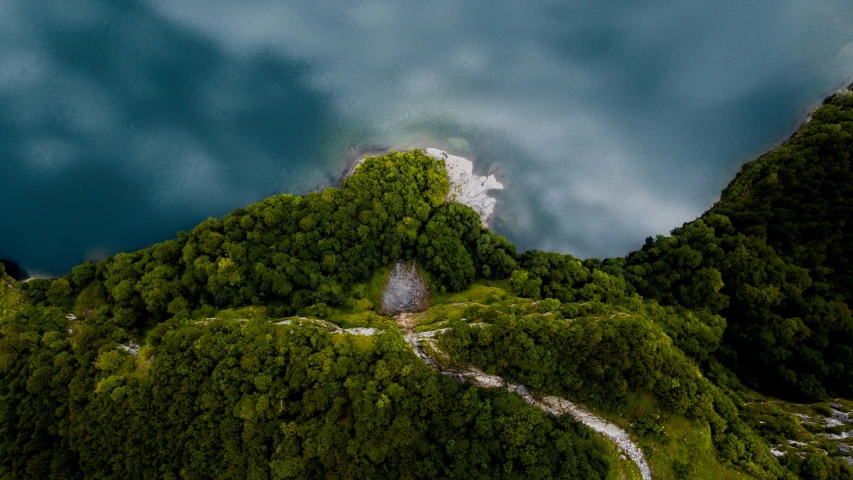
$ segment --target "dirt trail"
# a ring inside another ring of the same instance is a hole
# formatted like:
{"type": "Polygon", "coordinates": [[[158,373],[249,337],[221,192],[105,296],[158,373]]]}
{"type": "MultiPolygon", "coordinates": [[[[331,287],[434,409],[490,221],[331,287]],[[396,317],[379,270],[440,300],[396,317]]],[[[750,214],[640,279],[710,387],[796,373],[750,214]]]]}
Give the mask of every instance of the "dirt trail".
{"type": "Polygon", "coordinates": [[[579,422],[600,433],[616,444],[618,449],[629,457],[639,468],[643,480],[652,480],[652,471],[640,448],[632,442],[627,432],[616,425],[602,418],[564,398],[554,396],[534,397],[524,385],[511,383],[498,376],[489,375],[473,367],[447,367],[441,366],[426,353],[422,343],[434,342],[436,332],[425,332],[418,334],[409,331],[404,336],[407,342],[413,347],[415,354],[427,364],[441,373],[450,376],[460,383],[465,383],[482,388],[503,388],[520,396],[528,403],[552,415],[558,416],[569,415],[579,422]]]}
{"type": "MultiPolygon", "coordinates": [[[[412,331],[416,325],[415,314],[403,313],[395,317],[403,331],[403,337],[412,347],[416,355],[425,363],[440,373],[450,376],[458,382],[482,388],[503,388],[518,395],[528,403],[549,414],[557,416],[570,415],[576,420],[603,435],[616,444],[618,450],[628,456],[638,467],[643,480],[652,480],[652,471],[641,450],[630,438],[627,432],[616,425],[598,416],[586,409],[564,398],[554,396],[534,397],[523,384],[514,384],[506,381],[501,377],[487,374],[471,366],[463,368],[455,366],[451,367],[439,365],[425,350],[423,344],[430,343],[432,347],[436,341],[435,336],[447,330],[443,329],[419,333],[412,331]]],[[[318,326],[333,333],[370,336],[383,331],[372,328],[359,328],[343,329],[326,321],[301,317],[297,324],[318,326]]],[[[290,319],[276,323],[282,325],[289,325],[293,323],[290,319]]]]}

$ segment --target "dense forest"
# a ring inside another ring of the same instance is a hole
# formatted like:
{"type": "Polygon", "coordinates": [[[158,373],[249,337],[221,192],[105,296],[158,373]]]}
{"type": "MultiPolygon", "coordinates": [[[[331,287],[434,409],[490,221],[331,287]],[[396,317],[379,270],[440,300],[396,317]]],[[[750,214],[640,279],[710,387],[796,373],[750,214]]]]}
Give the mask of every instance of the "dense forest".
{"type": "Polygon", "coordinates": [[[69,338],[64,315],[54,307],[22,315],[13,329],[4,328],[4,394],[0,418],[4,424],[0,456],[4,478],[372,478],[604,478],[610,466],[602,441],[570,420],[547,417],[511,394],[464,388],[431,370],[405,349],[400,338],[389,334],[372,339],[336,338],[320,330],[261,323],[244,325],[232,320],[155,331],[149,346],[134,357],[114,348],[119,332],[109,324],[77,323],[69,338]],[[10,364],[10,355],[27,359],[10,364]]]}
{"type": "MultiPolygon", "coordinates": [[[[153,247],[79,265],[63,278],[18,282],[0,269],[0,478],[615,478],[618,458],[603,439],[571,419],[546,415],[510,393],[463,386],[427,367],[411,350],[393,323],[373,337],[340,335],[281,321],[292,316],[331,318],[337,313],[372,310],[371,289],[397,259],[418,259],[435,298],[466,290],[477,282],[497,282],[513,292],[515,300],[467,308],[463,316],[435,318],[449,326],[437,343],[452,362],[472,364],[545,393],[564,395],[607,414],[624,415],[634,395],[646,395],[668,415],[679,415],[707,426],[718,462],[757,478],[853,479],[853,469],[825,454],[772,456],[769,449],[770,429],[750,420],[745,393],[752,389],[795,401],[853,396],[853,226],[848,221],[853,210],[853,93],[845,91],[829,99],[788,143],[745,165],[714,206],[698,219],[646,243],[625,258],[580,260],[568,255],[536,251],[520,253],[507,240],[485,228],[471,209],[445,200],[449,187],[443,163],[416,150],[368,158],[341,186],[302,196],[278,195],[201,224],[153,247]],[[236,309],[259,309],[255,318],[225,318],[236,309]],[[517,306],[523,298],[536,311],[533,315],[517,306]]],[[[639,417],[631,426],[634,435],[667,438],[653,417],[639,417]]],[[[686,466],[675,465],[676,478],[691,478],[686,466]]]]}
{"type": "Polygon", "coordinates": [[[751,386],[802,399],[817,399],[829,394],[853,396],[853,320],[850,308],[853,303],[853,178],[850,159],[853,152],[853,97],[849,90],[832,98],[814,113],[810,122],[784,145],[745,165],[714,206],[697,220],[673,231],[671,236],[649,239],[641,250],[610,264],[618,268],[639,294],[659,302],[722,315],[727,321],[723,345],[717,357],[751,386]]]}

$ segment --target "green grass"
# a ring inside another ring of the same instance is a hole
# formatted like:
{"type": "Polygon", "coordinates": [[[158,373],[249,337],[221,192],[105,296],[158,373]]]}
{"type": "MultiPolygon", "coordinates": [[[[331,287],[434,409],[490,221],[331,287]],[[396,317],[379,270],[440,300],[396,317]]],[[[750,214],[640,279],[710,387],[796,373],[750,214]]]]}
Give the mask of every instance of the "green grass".
{"type": "Polygon", "coordinates": [[[419,332],[445,327],[452,320],[460,319],[464,318],[464,312],[470,305],[457,305],[448,304],[435,306],[420,314],[420,320],[416,330],[419,332]]]}
{"type": "Polygon", "coordinates": [[[260,319],[267,318],[267,310],[265,306],[252,305],[250,306],[234,309],[218,310],[213,317],[224,320],[260,319]]]}
{"type": "Polygon", "coordinates": [[[676,473],[676,465],[681,464],[688,473],[686,478],[702,480],[747,479],[752,477],[721,463],[718,459],[711,437],[710,427],[706,421],[691,420],[683,416],[663,412],[651,395],[630,393],[627,398],[626,415],[596,411],[594,412],[632,433],[632,438],[642,449],[653,471],[655,479],[674,480],[681,478],[676,473]],[[636,420],[641,415],[650,415],[662,429],[663,435],[648,434],[644,436],[638,436],[632,427],[632,420],[636,420]]]}
{"type": "MultiPolygon", "coordinates": [[[[479,280],[473,284],[467,289],[461,292],[445,293],[433,293],[431,300],[431,305],[437,305],[459,303],[475,303],[486,304],[495,303],[513,297],[512,290],[507,281],[497,281],[479,280]]],[[[525,301],[532,301],[528,299],[518,299],[525,301]]]]}
{"type": "Polygon", "coordinates": [[[0,321],[11,318],[25,305],[26,298],[23,292],[21,292],[16,282],[9,277],[4,275],[0,280],[0,321]]]}
{"type": "Polygon", "coordinates": [[[371,336],[353,335],[333,335],[331,338],[332,343],[336,345],[345,344],[356,348],[362,351],[372,351],[375,347],[376,341],[376,337],[371,336]]]}
{"type": "Polygon", "coordinates": [[[829,435],[836,435],[846,431],[853,431],[853,425],[847,424],[830,427],[826,427],[826,419],[833,414],[829,404],[837,404],[841,412],[853,412],[853,400],[834,398],[811,404],[802,404],[787,402],[770,397],[763,397],[756,394],[757,398],[745,405],[741,415],[757,432],[779,451],[800,456],[815,452],[823,454],[824,451],[832,457],[849,456],[849,452],[842,451],[839,447],[843,444],[851,444],[850,439],[831,439],[829,435]],[[799,442],[791,444],[788,440],[799,442]]]}
{"type": "Polygon", "coordinates": [[[395,324],[393,320],[378,314],[381,304],[381,294],[386,280],[394,264],[376,271],[367,283],[355,285],[350,293],[350,297],[344,305],[333,309],[327,320],[343,328],[367,327],[372,328],[392,328],[395,324]]]}
{"type": "Polygon", "coordinates": [[[359,296],[369,301],[378,312],[381,305],[381,297],[383,288],[386,280],[395,264],[392,264],[376,271],[367,283],[358,285],[353,288],[354,296],[357,300],[359,296]]]}
{"type": "Polygon", "coordinates": [[[359,312],[340,313],[334,312],[327,320],[343,328],[350,328],[365,327],[383,329],[393,328],[395,324],[391,319],[380,315],[372,311],[367,310],[359,312]]]}

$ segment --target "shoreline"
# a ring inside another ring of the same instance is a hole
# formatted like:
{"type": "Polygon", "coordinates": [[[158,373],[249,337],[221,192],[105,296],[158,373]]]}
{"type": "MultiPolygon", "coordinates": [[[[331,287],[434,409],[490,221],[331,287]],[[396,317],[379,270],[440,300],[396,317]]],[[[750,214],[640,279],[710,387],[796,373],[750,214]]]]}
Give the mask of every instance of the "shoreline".
{"type": "MultiPolygon", "coordinates": [[[[853,78],[840,82],[821,99],[813,102],[799,115],[800,119],[793,128],[789,129],[775,140],[751,153],[745,155],[735,161],[726,175],[729,180],[721,191],[733,181],[746,164],[758,159],[788,142],[806,127],[810,122],[815,111],[835,96],[846,91],[853,91],[853,78]]],[[[341,172],[336,183],[328,186],[340,187],[344,179],[351,175],[366,156],[375,156],[382,155],[393,149],[400,151],[405,151],[412,147],[407,148],[399,145],[366,144],[357,148],[351,144],[344,155],[346,168],[341,172]]],[[[26,276],[15,281],[23,283],[40,278],[52,279],[60,277],[48,275],[38,274],[31,275],[24,270],[26,276]]],[[[496,164],[491,164],[486,173],[486,177],[495,177],[497,182],[503,186],[500,176],[500,168],[494,168],[496,164]]],[[[710,201],[704,212],[700,213],[696,218],[700,218],[720,200],[720,194],[716,194],[710,201]]],[[[449,153],[453,148],[445,148],[441,141],[436,140],[428,142],[449,153]]],[[[266,194],[258,200],[287,192],[277,191],[266,194]]],[[[491,214],[484,225],[490,227],[491,214]]],[[[324,189],[326,185],[317,185],[317,190],[324,189]]],[[[467,157],[460,157],[470,161],[467,157]]],[[[16,263],[10,259],[5,260],[16,263]]]]}
{"type": "Polygon", "coordinates": [[[828,95],[818,102],[813,103],[807,110],[806,116],[797,125],[796,129],[782,141],[768,151],[777,148],[795,136],[807,125],[809,124],[815,111],[830,101],[835,96],[845,91],[853,91],[853,79],[842,82],[840,86],[831,91],[828,95]]]}
{"type": "Polygon", "coordinates": [[[853,91],[853,78],[841,82],[822,98],[811,103],[798,117],[799,119],[793,129],[787,130],[791,133],[786,133],[781,135],[766,148],[762,148],[759,153],[750,155],[748,160],[741,163],[738,171],[747,163],[757,159],[781,146],[793,138],[809,124],[815,111],[828,103],[835,96],[845,91],[853,91]]]}
{"type": "MultiPolygon", "coordinates": [[[[490,221],[497,203],[497,199],[487,194],[491,190],[503,190],[504,186],[493,173],[482,176],[473,173],[473,162],[467,158],[450,154],[447,150],[433,147],[411,147],[410,149],[420,150],[423,154],[444,162],[450,186],[445,202],[456,202],[467,206],[475,211],[480,217],[482,226],[490,229],[490,221]]],[[[387,154],[394,147],[390,147],[386,151],[376,155],[365,153],[357,158],[343,173],[341,183],[348,177],[354,174],[358,166],[362,164],[368,156],[375,156],[387,154]]]]}
{"type": "Polygon", "coordinates": [[[731,165],[728,169],[727,181],[719,193],[714,196],[703,212],[698,215],[696,219],[700,218],[717,204],[720,200],[722,196],[722,192],[731,185],[739,174],[747,164],[758,159],[780,147],[792,139],[802,131],[811,121],[815,111],[825,105],[835,96],[845,91],[849,91],[853,92],[853,78],[842,82],[821,99],[811,103],[810,106],[805,109],[805,113],[799,115],[796,126],[779,136],[773,141],[751,153],[746,154],[731,165]]]}
{"type": "Polygon", "coordinates": [[[382,147],[373,145],[371,146],[366,146],[359,149],[351,147],[346,156],[346,167],[341,174],[338,179],[336,186],[340,187],[345,179],[353,174],[357,166],[361,164],[367,156],[376,156],[383,155],[395,148],[391,146],[384,146],[382,147]]]}

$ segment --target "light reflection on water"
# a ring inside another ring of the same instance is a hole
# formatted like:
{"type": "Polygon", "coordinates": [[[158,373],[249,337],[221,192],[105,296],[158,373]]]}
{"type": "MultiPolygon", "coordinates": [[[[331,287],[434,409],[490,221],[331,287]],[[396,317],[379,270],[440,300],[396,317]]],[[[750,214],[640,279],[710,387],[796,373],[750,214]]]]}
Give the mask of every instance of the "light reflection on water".
{"type": "Polygon", "coordinates": [[[355,155],[377,147],[437,146],[474,159],[477,171],[496,173],[507,188],[500,193],[493,227],[523,247],[556,250],[583,256],[618,256],[638,247],[646,236],[665,232],[695,217],[710,205],[741,164],[789,133],[811,105],[853,75],[853,5],[845,0],[792,0],[780,2],[622,1],[605,5],[591,2],[430,2],[426,6],[377,1],[344,6],[339,2],[217,1],[58,2],[11,0],[0,6],[0,255],[17,259],[26,269],[60,273],[87,257],[140,247],[173,236],[175,231],[278,192],[304,192],[336,183],[355,155]]]}

